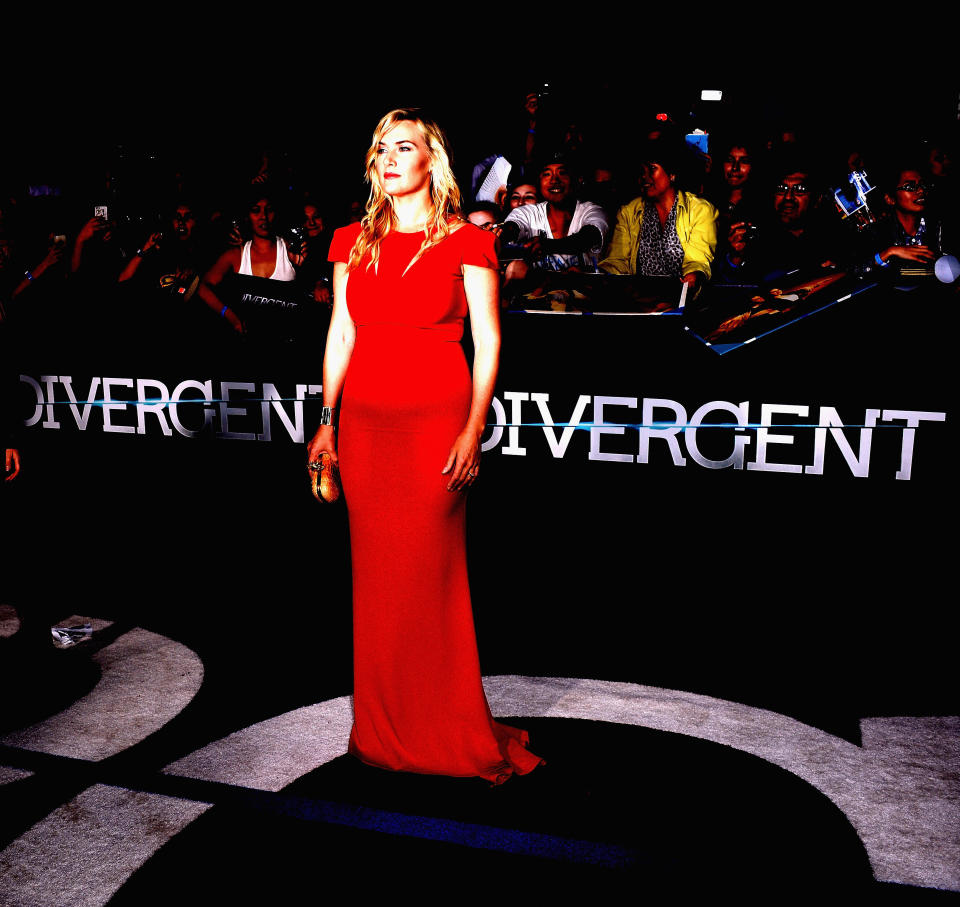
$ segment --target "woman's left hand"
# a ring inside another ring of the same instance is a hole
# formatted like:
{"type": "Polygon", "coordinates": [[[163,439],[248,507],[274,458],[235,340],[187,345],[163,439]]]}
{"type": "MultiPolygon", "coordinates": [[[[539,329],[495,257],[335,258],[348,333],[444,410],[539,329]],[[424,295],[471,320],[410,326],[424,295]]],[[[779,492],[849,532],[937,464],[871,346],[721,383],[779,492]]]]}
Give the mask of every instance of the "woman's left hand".
{"type": "Polygon", "coordinates": [[[447,490],[452,492],[464,490],[474,483],[478,474],[480,461],[480,436],[467,428],[458,435],[451,449],[446,463],[441,474],[450,474],[450,480],[447,486],[447,490]]]}

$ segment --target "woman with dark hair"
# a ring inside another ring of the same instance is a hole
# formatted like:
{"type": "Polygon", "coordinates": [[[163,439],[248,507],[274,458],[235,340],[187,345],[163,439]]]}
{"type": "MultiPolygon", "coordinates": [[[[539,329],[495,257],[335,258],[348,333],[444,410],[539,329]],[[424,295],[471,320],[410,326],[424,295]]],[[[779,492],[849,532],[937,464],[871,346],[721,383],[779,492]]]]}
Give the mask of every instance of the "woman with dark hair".
{"type": "Polygon", "coordinates": [[[497,226],[502,216],[502,212],[499,206],[492,202],[487,202],[481,201],[473,203],[464,213],[467,221],[485,230],[490,230],[497,226]]]}
{"type": "Polygon", "coordinates": [[[676,277],[695,290],[709,279],[717,242],[716,226],[717,210],[710,202],[680,188],[680,178],[686,164],[683,145],[670,140],[662,139],[649,142],[643,152],[640,181],[641,195],[620,208],[607,256],[600,264],[601,269],[609,273],[676,277]]]}
{"type": "Polygon", "coordinates": [[[198,219],[193,206],[185,201],[180,201],[170,210],[163,227],[152,231],[135,254],[131,256],[118,278],[119,283],[134,281],[143,283],[151,289],[162,290],[169,295],[178,294],[188,298],[196,290],[196,273],[200,264],[200,245],[198,231],[198,219]],[[144,268],[144,262],[150,263],[144,268]]]}
{"type": "Polygon", "coordinates": [[[231,248],[222,254],[203,277],[197,290],[197,295],[214,311],[228,322],[235,331],[242,333],[245,327],[238,315],[218,297],[217,288],[231,273],[292,282],[296,277],[295,266],[302,265],[305,255],[289,250],[283,238],[278,235],[276,227],[276,211],[271,193],[262,185],[256,184],[249,192],[250,203],[247,210],[247,218],[252,238],[239,247],[231,248]]]}
{"type": "Polygon", "coordinates": [[[757,200],[757,188],[761,183],[760,175],[759,144],[749,137],[733,135],[717,145],[718,152],[713,159],[713,182],[705,196],[718,210],[718,235],[724,236],[732,223],[740,221],[756,221],[760,206],[757,200]]]}
{"type": "Polygon", "coordinates": [[[508,185],[503,209],[507,213],[523,205],[537,205],[540,201],[539,192],[536,183],[521,182],[508,185]]]}
{"type": "Polygon", "coordinates": [[[329,245],[330,232],[328,228],[329,217],[315,198],[308,196],[302,204],[304,246],[303,250],[306,254],[306,259],[297,273],[297,279],[315,301],[328,306],[332,306],[332,296],[331,285],[332,267],[326,260],[326,250],[329,245]]]}
{"type": "Polygon", "coordinates": [[[930,213],[931,189],[928,178],[924,176],[921,163],[905,159],[888,169],[881,183],[887,210],[886,216],[866,232],[863,242],[870,249],[865,257],[869,265],[885,269],[893,266],[892,271],[898,275],[911,272],[915,275],[932,274],[936,258],[949,249],[945,248],[944,224],[930,213]]]}
{"type": "Polygon", "coordinates": [[[328,459],[339,465],[348,508],[353,572],[354,644],[354,719],[349,751],[368,764],[387,769],[465,777],[478,776],[495,783],[532,770],[542,761],[526,749],[527,734],[493,721],[482,685],[466,567],[465,494],[479,476],[481,439],[492,399],[499,355],[498,278],[493,234],[464,222],[444,136],[435,122],[416,110],[400,109],[385,115],[376,128],[367,157],[367,178],[372,188],[363,221],[336,230],[328,257],[334,262],[334,304],[323,366],[323,409],[321,424],[308,448],[308,460],[315,471],[328,459]],[[472,380],[460,342],[468,314],[475,349],[472,380]],[[332,417],[340,401],[339,436],[332,417]]]}

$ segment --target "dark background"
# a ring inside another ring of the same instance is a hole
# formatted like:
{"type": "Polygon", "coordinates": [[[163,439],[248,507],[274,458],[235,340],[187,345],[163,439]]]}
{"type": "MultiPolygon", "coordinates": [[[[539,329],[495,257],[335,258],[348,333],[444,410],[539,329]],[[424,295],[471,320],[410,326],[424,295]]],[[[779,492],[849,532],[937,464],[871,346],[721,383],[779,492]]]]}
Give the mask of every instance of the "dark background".
{"type": "MultiPolygon", "coordinates": [[[[949,392],[952,380],[952,307],[888,290],[831,310],[723,358],[712,355],[670,320],[508,317],[500,388],[551,392],[560,412],[581,393],[671,398],[695,407],[710,399],[833,405],[858,420],[867,407],[945,410],[949,422],[919,429],[914,480],[900,483],[886,473],[855,480],[839,462],[820,477],[588,462],[581,432],[564,460],[489,455],[471,506],[470,549],[479,637],[485,672],[593,676],[684,689],[769,707],[855,738],[857,718],[869,714],[955,714],[945,627],[950,564],[943,518],[952,488],[949,392]]],[[[616,46],[607,37],[622,24],[609,16],[595,33],[534,25],[525,32],[536,52],[510,53],[459,25],[449,33],[428,10],[402,10],[392,25],[376,17],[354,26],[280,9],[265,30],[257,20],[200,27],[184,11],[165,6],[137,24],[77,17],[78,30],[28,19],[20,32],[33,52],[5,61],[7,157],[20,166],[79,169],[118,145],[191,157],[212,172],[234,148],[267,142],[292,148],[332,182],[361,184],[363,155],[378,117],[395,106],[427,104],[449,132],[460,177],[489,147],[527,89],[545,83],[588,123],[623,124],[623,154],[653,111],[696,112],[700,87],[723,88],[725,112],[763,124],[795,121],[817,139],[904,134],[956,121],[957,84],[938,75],[939,55],[923,27],[910,81],[894,63],[902,53],[884,24],[858,44],[854,24],[843,23],[841,54],[828,18],[815,45],[801,26],[772,23],[759,40],[697,21],[686,31],[626,19],[635,33],[616,46]]],[[[303,703],[350,690],[349,561],[344,508],[321,509],[308,495],[303,448],[283,440],[269,443],[34,430],[24,436],[24,471],[8,501],[17,518],[6,545],[22,604],[143,624],[236,663],[230,675],[271,714],[281,711],[268,689],[303,703]]],[[[130,338],[88,333],[42,336],[22,351],[22,371],[34,374],[111,375],[320,382],[322,337],[285,350],[218,348],[187,338],[158,352],[130,338]]]]}
{"type": "MultiPolygon", "coordinates": [[[[564,458],[552,459],[540,429],[521,429],[527,457],[502,455],[503,443],[485,455],[482,480],[471,494],[468,548],[484,672],[604,678],[688,690],[770,708],[856,740],[858,718],[878,714],[955,714],[951,638],[943,631],[949,616],[950,548],[943,517],[953,492],[950,299],[887,288],[870,291],[721,357],[684,332],[681,317],[506,315],[499,391],[549,392],[552,413],[561,422],[581,394],[672,398],[692,411],[709,400],[750,401],[754,420],[762,403],[808,404],[812,423],[821,405],[835,406],[847,423],[861,424],[867,407],[946,411],[947,423],[924,422],[917,431],[912,480],[897,481],[901,431],[876,431],[870,477],[854,479],[830,438],[824,476],[673,466],[656,442],[649,465],[590,461],[588,432],[577,431],[564,458]]],[[[276,423],[273,442],[102,433],[98,411],[84,433],[61,407],[61,430],[24,430],[24,470],[7,502],[19,509],[7,547],[23,604],[144,624],[197,648],[206,660],[227,659],[271,714],[278,710],[270,688],[304,703],[350,690],[350,586],[346,510],[318,505],[310,496],[303,451],[276,423]]],[[[224,343],[159,350],[135,338],[101,349],[75,335],[23,352],[24,373],[71,375],[79,397],[94,376],[162,378],[170,389],[180,379],[270,381],[289,391],[297,383],[320,383],[321,336],[295,344],[224,343]]],[[[812,433],[797,429],[794,447],[771,446],[771,460],[812,463],[812,433]]],[[[636,450],[636,432],[603,439],[604,450],[636,450]]],[[[312,434],[318,408],[306,405],[306,432],[312,434]]],[[[639,423],[641,409],[612,412],[639,423]]],[[[729,435],[712,456],[727,456],[729,435]]],[[[526,405],[526,420],[539,421],[535,407],[526,405]]],[[[132,409],[115,421],[133,424],[132,409]]],[[[856,450],[859,431],[847,433],[856,450]]]]}

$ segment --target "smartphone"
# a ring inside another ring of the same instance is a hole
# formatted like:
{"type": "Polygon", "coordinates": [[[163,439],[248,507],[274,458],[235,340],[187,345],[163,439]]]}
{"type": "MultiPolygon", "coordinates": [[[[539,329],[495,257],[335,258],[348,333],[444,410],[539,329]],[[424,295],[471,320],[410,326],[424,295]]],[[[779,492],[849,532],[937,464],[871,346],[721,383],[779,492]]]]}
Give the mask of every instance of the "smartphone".
{"type": "Polygon", "coordinates": [[[94,217],[101,218],[108,221],[108,206],[94,206],[94,217]]]}

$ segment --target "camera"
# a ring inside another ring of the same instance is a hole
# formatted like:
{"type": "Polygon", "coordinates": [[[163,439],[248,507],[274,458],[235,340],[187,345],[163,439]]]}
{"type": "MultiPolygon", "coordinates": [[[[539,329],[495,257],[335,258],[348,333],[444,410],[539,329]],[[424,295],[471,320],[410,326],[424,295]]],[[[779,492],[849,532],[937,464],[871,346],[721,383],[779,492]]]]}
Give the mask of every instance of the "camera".
{"type": "Polygon", "coordinates": [[[285,239],[290,253],[295,255],[303,252],[306,240],[306,234],[305,229],[301,226],[290,226],[285,232],[285,239]]]}
{"type": "Polygon", "coordinates": [[[871,185],[865,171],[853,171],[847,175],[847,184],[833,190],[833,195],[837,209],[842,219],[853,224],[855,229],[862,230],[869,225],[876,222],[876,217],[870,207],[868,195],[875,187],[871,185]]]}

